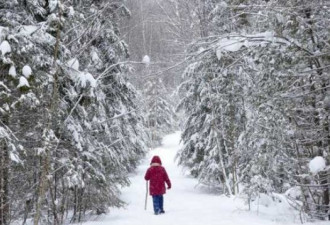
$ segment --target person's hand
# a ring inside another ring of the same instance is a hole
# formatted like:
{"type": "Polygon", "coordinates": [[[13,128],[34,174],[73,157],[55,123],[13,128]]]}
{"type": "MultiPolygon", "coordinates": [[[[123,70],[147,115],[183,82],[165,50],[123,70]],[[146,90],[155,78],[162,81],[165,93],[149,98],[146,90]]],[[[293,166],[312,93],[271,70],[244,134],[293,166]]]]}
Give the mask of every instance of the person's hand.
{"type": "Polygon", "coordinates": [[[170,187],[169,185],[167,188],[168,190],[172,188],[170,187]]]}

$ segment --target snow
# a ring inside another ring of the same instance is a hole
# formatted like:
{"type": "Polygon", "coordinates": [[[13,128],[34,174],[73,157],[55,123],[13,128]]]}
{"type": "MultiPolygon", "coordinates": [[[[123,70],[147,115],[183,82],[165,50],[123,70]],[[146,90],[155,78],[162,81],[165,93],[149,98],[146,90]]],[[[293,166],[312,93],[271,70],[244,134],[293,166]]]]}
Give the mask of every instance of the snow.
{"type": "Polygon", "coordinates": [[[94,50],[91,54],[92,60],[94,63],[98,63],[100,60],[99,56],[98,55],[94,50]]]}
{"type": "Polygon", "coordinates": [[[9,135],[6,130],[2,127],[0,127],[0,138],[4,138],[9,136],[9,135]]]}
{"type": "Polygon", "coordinates": [[[2,56],[4,56],[6,53],[10,53],[11,51],[11,47],[7,40],[4,40],[0,45],[0,51],[2,52],[2,56]]]}
{"type": "Polygon", "coordinates": [[[11,65],[11,66],[8,73],[10,76],[15,77],[17,76],[16,69],[14,65],[11,65]]]}
{"type": "Polygon", "coordinates": [[[30,87],[29,83],[25,77],[21,76],[19,80],[19,84],[18,84],[17,88],[24,87],[30,87]]]}
{"type": "Polygon", "coordinates": [[[316,174],[321,171],[325,169],[326,165],[325,159],[324,158],[320,156],[317,156],[309,162],[309,167],[310,171],[314,174],[316,174]]]}
{"type": "Polygon", "coordinates": [[[18,34],[25,36],[28,36],[34,33],[35,31],[39,29],[39,27],[38,26],[30,25],[25,25],[24,27],[23,25],[21,29],[20,29],[18,34]]]}
{"type": "Polygon", "coordinates": [[[97,52],[98,51],[92,50],[90,55],[92,60],[95,65],[96,68],[99,69],[102,67],[102,61],[99,56],[97,52]]]}
{"type": "Polygon", "coordinates": [[[50,0],[49,3],[49,8],[52,13],[56,8],[58,4],[58,0],[50,0]]]}
{"type": "Polygon", "coordinates": [[[285,193],[286,196],[288,196],[293,199],[300,199],[298,198],[302,196],[301,187],[292,187],[288,189],[285,193]]]}
{"type": "Polygon", "coordinates": [[[27,78],[29,78],[31,76],[32,72],[32,70],[30,66],[29,65],[25,65],[22,69],[22,74],[27,78]]]}
{"type": "Polygon", "coordinates": [[[217,58],[220,60],[222,55],[222,52],[235,52],[240,50],[243,46],[247,47],[264,46],[269,43],[273,43],[276,41],[278,45],[279,43],[284,44],[288,44],[290,43],[286,40],[279,38],[275,37],[273,32],[269,31],[265,31],[267,32],[255,33],[256,34],[238,35],[228,36],[220,39],[216,46],[215,50],[217,58]]]}
{"type": "Polygon", "coordinates": [[[84,73],[80,73],[79,77],[78,75],[78,80],[82,87],[86,87],[88,83],[92,86],[90,87],[96,87],[96,81],[94,77],[89,73],[87,72],[82,72],[84,73]]]}
{"type": "Polygon", "coordinates": [[[217,56],[221,54],[218,53],[218,51],[225,51],[234,52],[240,50],[240,49],[244,44],[244,42],[242,38],[233,37],[231,38],[227,38],[221,39],[219,43],[219,47],[217,51],[217,56]]]}
{"type": "Polygon", "coordinates": [[[68,66],[72,68],[73,69],[78,71],[79,69],[79,62],[77,58],[73,58],[71,59],[67,62],[68,66]]]}
{"type": "MultiPolygon", "coordinates": [[[[174,160],[176,154],[180,146],[180,131],[164,137],[162,146],[151,151],[142,164],[138,167],[137,172],[131,175],[131,186],[122,190],[122,199],[129,204],[123,209],[111,209],[110,214],[98,216],[92,220],[81,224],[84,225],[106,225],[110,224],[115,225],[168,225],[172,224],[183,225],[199,225],[203,224],[212,225],[296,225],[301,224],[300,221],[299,213],[289,206],[283,195],[274,194],[270,197],[264,194],[257,199],[251,203],[251,211],[248,211],[248,207],[241,198],[237,197],[230,198],[225,196],[216,194],[212,189],[199,185],[196,179],[184,175],[182,168],[178,168],[174,160]],[[150,196],[148,198],[147,210],[145,212],[144,207],[146,184],[143,178],[153,155],[159,155],[168,173],[172,183],[172,189],[168,190],[164,197],[164,209],[166,213],[158,216],[153,215],[152,200],[150,196]]],[[[329,221],[314,223],[304,223],[308,225],[325,225],[329,221]]]]}
{"type": "Polygon", "coordinates": [[[74,9],[71,5],[69,8],[69,13],[67,14],[71,17],[73,17],[75,13],[74,9]]]}
{"type": "Polygon", "coordinates": [[[258,204],[262,206],[269,207],[274,203],[273,199],[271,198],[272,197],[263,193],[260,193],[260,194],[257,199],[257,200],[253,202],[256,203],[258,206],[258,204]]]}
{"type": "Polygon", "coordinates": [[[15,162],[17,163],[21,162],[20,161],[19,157],[15,154],[11,152],[10,153],[10,159],[15,162]]]}
{"type": "Polygon", "coordinates": [[[149,66],[150,62],[150,57],[147,55],[145,55],[142,60],[142,64],[143,63],[147,66],[149,66]]]}
{"type": "Polygon", "coordinates": [[[219,3],[219,7],[223,8],[227,8],[228,6],[228,4],[226,2],[222,1],[219,3]]]}
{"type": "Polygon", "coordinates": [[[80,141],[80,137],[79,133],[74,125],[70,124],[69,123],[68,128],[72,133],[73,138],[75,142],[79,143],[80,141]]]}
{"type": "Polygon", "coordinates": [[[2,42],[8,34],[9,33],[9,29],[6,27],[0,26],[0,42],[2,42]]]}
{"type": "Polygon", "coordinates": [[[78,61],[73,61],[68,63],[70,63],[76,64],[72,66],[76,68],[73,68],[77,71],[72,71],[71,75],[71,79],[75,82],[76,82],[81,85],[80,86],[84,88],[88,86],[89,85],[94,88],[95,86],[96,88],[96,79],[91,74],[87,72],[83,72],[76,70],[77,68],[79,64],[78,61]]]}
{"type": "Polygon", "coordinates": [[[222,55],[222,51],[224,51],[220,48],[219,47],[216,51],[216,55],[218,60],[221,60],[222,55]]]}

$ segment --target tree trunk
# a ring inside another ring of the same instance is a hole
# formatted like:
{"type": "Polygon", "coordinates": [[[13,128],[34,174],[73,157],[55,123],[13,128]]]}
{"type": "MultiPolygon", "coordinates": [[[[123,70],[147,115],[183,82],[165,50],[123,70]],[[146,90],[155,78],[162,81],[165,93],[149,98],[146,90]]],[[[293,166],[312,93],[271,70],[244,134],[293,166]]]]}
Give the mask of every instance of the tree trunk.
{"type": "Polygon", "coordinates": [[[66,205],[66,201],[68,193],[67,194],[67,189],[65,188],[64,179],[61,179],[62,187],[63,187],[62,192],[62,196],[60,210],[59,208],[60,212],[60,224],[63,224],[64,220],[65,211],[66,205]]]}
{"type": "Polygon", "coordinates": [[[147,54],[146,45],[145,27],[144,14],[143,9],[144,11],[143,6],[143,1],[140,1],[140,11],[141,21],[142,27],[141,31],[142,33],[143,47],[144,53],[143,53],[144,55],[147,54]]]}
{"type": "Polygon", "coordinates": [[[81,222],[82,218],[82,214],[84,206],[83,208],[83,202],[84,192],[84,188],[80,188],[79,191],[79,209],[78,207],[79,211],[78,222],[81,222]]]}
{"type": "Polygon", "coordinates": [[[78,205],[78,189],[77,185],[75,185],[74,190],[74,205],[73,214],[71,219],[71,223],[76,222],[77,217],[78,205]]]}
{"type": "MultiPolygon", "coordinates": [[[[9,224],[9,212],[10,214],[9,207],[9,170],[10,164],[9,151],[7,141],[6,139],[2,139],[1,141],[0,139],[0,225],[5,225],[9,224]]],[[[5,119],[3,119],[3,123],[6,124],[9,122],[5,119]]]]}
{"type": "Polygon", "coordinates": [[[5,225],[9,224],[9,212],[10,214],[9,207],[9,170],[10,164],[9,151],[6,140],[2,139],[0,142],[0,225],[5,225]]]}
{"type": "Polygon", "coordinates": [[[55,196],[56,196],[55,191],[56,193],[56,182],[53,188],[51,185],[52,185],[51,181],[48,181],[50,197],[51,197],[51,207],[49,208],[52,208],[52,212],[54,219],[53,217],[54,221],[54,224],[52,225],[57,225],[61,224],[59,222],[57,210],[57,206],[56,204],[57,200],[55,196]]]}
{"type": "Polygon", "coordinates": [[[208,14],[206,5],[206,1],[204,0],[200,0],[200,5],[199,10],[200,10],[198,14],[200,25],[200,33],[201,37],[207,37],[209,32],[208,31],[208,14]]]}
{"type": "MultiPolygon", "coordinates": [[[[44,200],[47,187],[47,182],[48,164],[48,156],[44,156],[42,157],[41,158],[41,175],[39,181],[38,191],[37,198],[36,206],[36,210],[34,218],[34,225],[38,225],[41,215],[41,207],[44,200]]],[[[47,149],[46,151],[48,151],[47,149]]],[[[47,153],[45,154],[47,155],[47,153]]]]}
{"type": "MultiPolygon", "coordinates": [[[[325,205],[325,212],[328,216],[329,221],[330,220],[329,203],[330,203],[329,192],[329,185],[326,185],[330,181],[328,175],[326,174],[329,174],[329,170],[324,172],[323,173],[323,177],[321,177],[321,184],[325,185],[323,193],[323,205],[325,205]]],[[[329,127],[330,125],[328,121],[329,121],[329,116],[326,116],[324,126],[325,133],[326,135],[326,139],[324,142],[325,151],[329,153],[330,143],[330,136],[329,127]]],[[[327,159],[327,163],[329,163],[329,159],[327,159]]]]}

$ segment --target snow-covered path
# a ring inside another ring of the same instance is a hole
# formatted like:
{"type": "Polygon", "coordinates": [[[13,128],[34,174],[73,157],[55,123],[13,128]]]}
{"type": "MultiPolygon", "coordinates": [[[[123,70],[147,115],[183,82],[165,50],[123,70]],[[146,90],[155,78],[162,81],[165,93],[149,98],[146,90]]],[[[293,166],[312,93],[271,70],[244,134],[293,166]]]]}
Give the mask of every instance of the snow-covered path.
{"type": "MultiPolygon", "coordinates": [[[[126,209],[113,209],[110,214],[99,217],[94,221],[83,223],[83,225],[172,225],[200,225],[204,224],[211,225],[266,225],[285,224],[287,225],[300,224],[299,216],[293,214],[293,211],[282,207],[277,207],[269,208],[261,205],[257,210],[248,211],[246,206],[240,198],[230,198],[212,193],[206,189],[196,188],[197,182],[196,180],[183,175],[182,170],[178,168],[174,160],[175,155],[179,147],[180,133],[178,132],[164,137],[162,146],[150,152],[143,164],[138,168],[136,174],[131,177],[131,186],[123,190],[122,199],[128,203],[126,209]],[[148,198],[148,207],[147,211],[144,210],[145,188],[144,174],[153,155],[160,155],[163,165],[167,171],[172,183],[172,189],[167,191],[167,193],[164,197],[164,208],[167,213],[157,216],[153,214],[151,197],[148,198]]],[[[312,223],[315,225],[326,224],[324,223],[312,223]]]]}

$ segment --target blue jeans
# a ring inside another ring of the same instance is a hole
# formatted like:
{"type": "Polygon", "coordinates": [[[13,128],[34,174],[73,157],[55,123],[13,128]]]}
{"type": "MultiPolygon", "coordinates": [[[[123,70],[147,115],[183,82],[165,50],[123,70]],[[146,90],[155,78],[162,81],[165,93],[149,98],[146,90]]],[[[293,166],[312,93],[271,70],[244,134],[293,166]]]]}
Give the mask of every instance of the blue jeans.
{"type": "Polygon", "coordinates": [[[163,195],[154,195],[152,196],[153,200],[154,213],[157,215],[164,212],[163,207],[163,195]]]}

